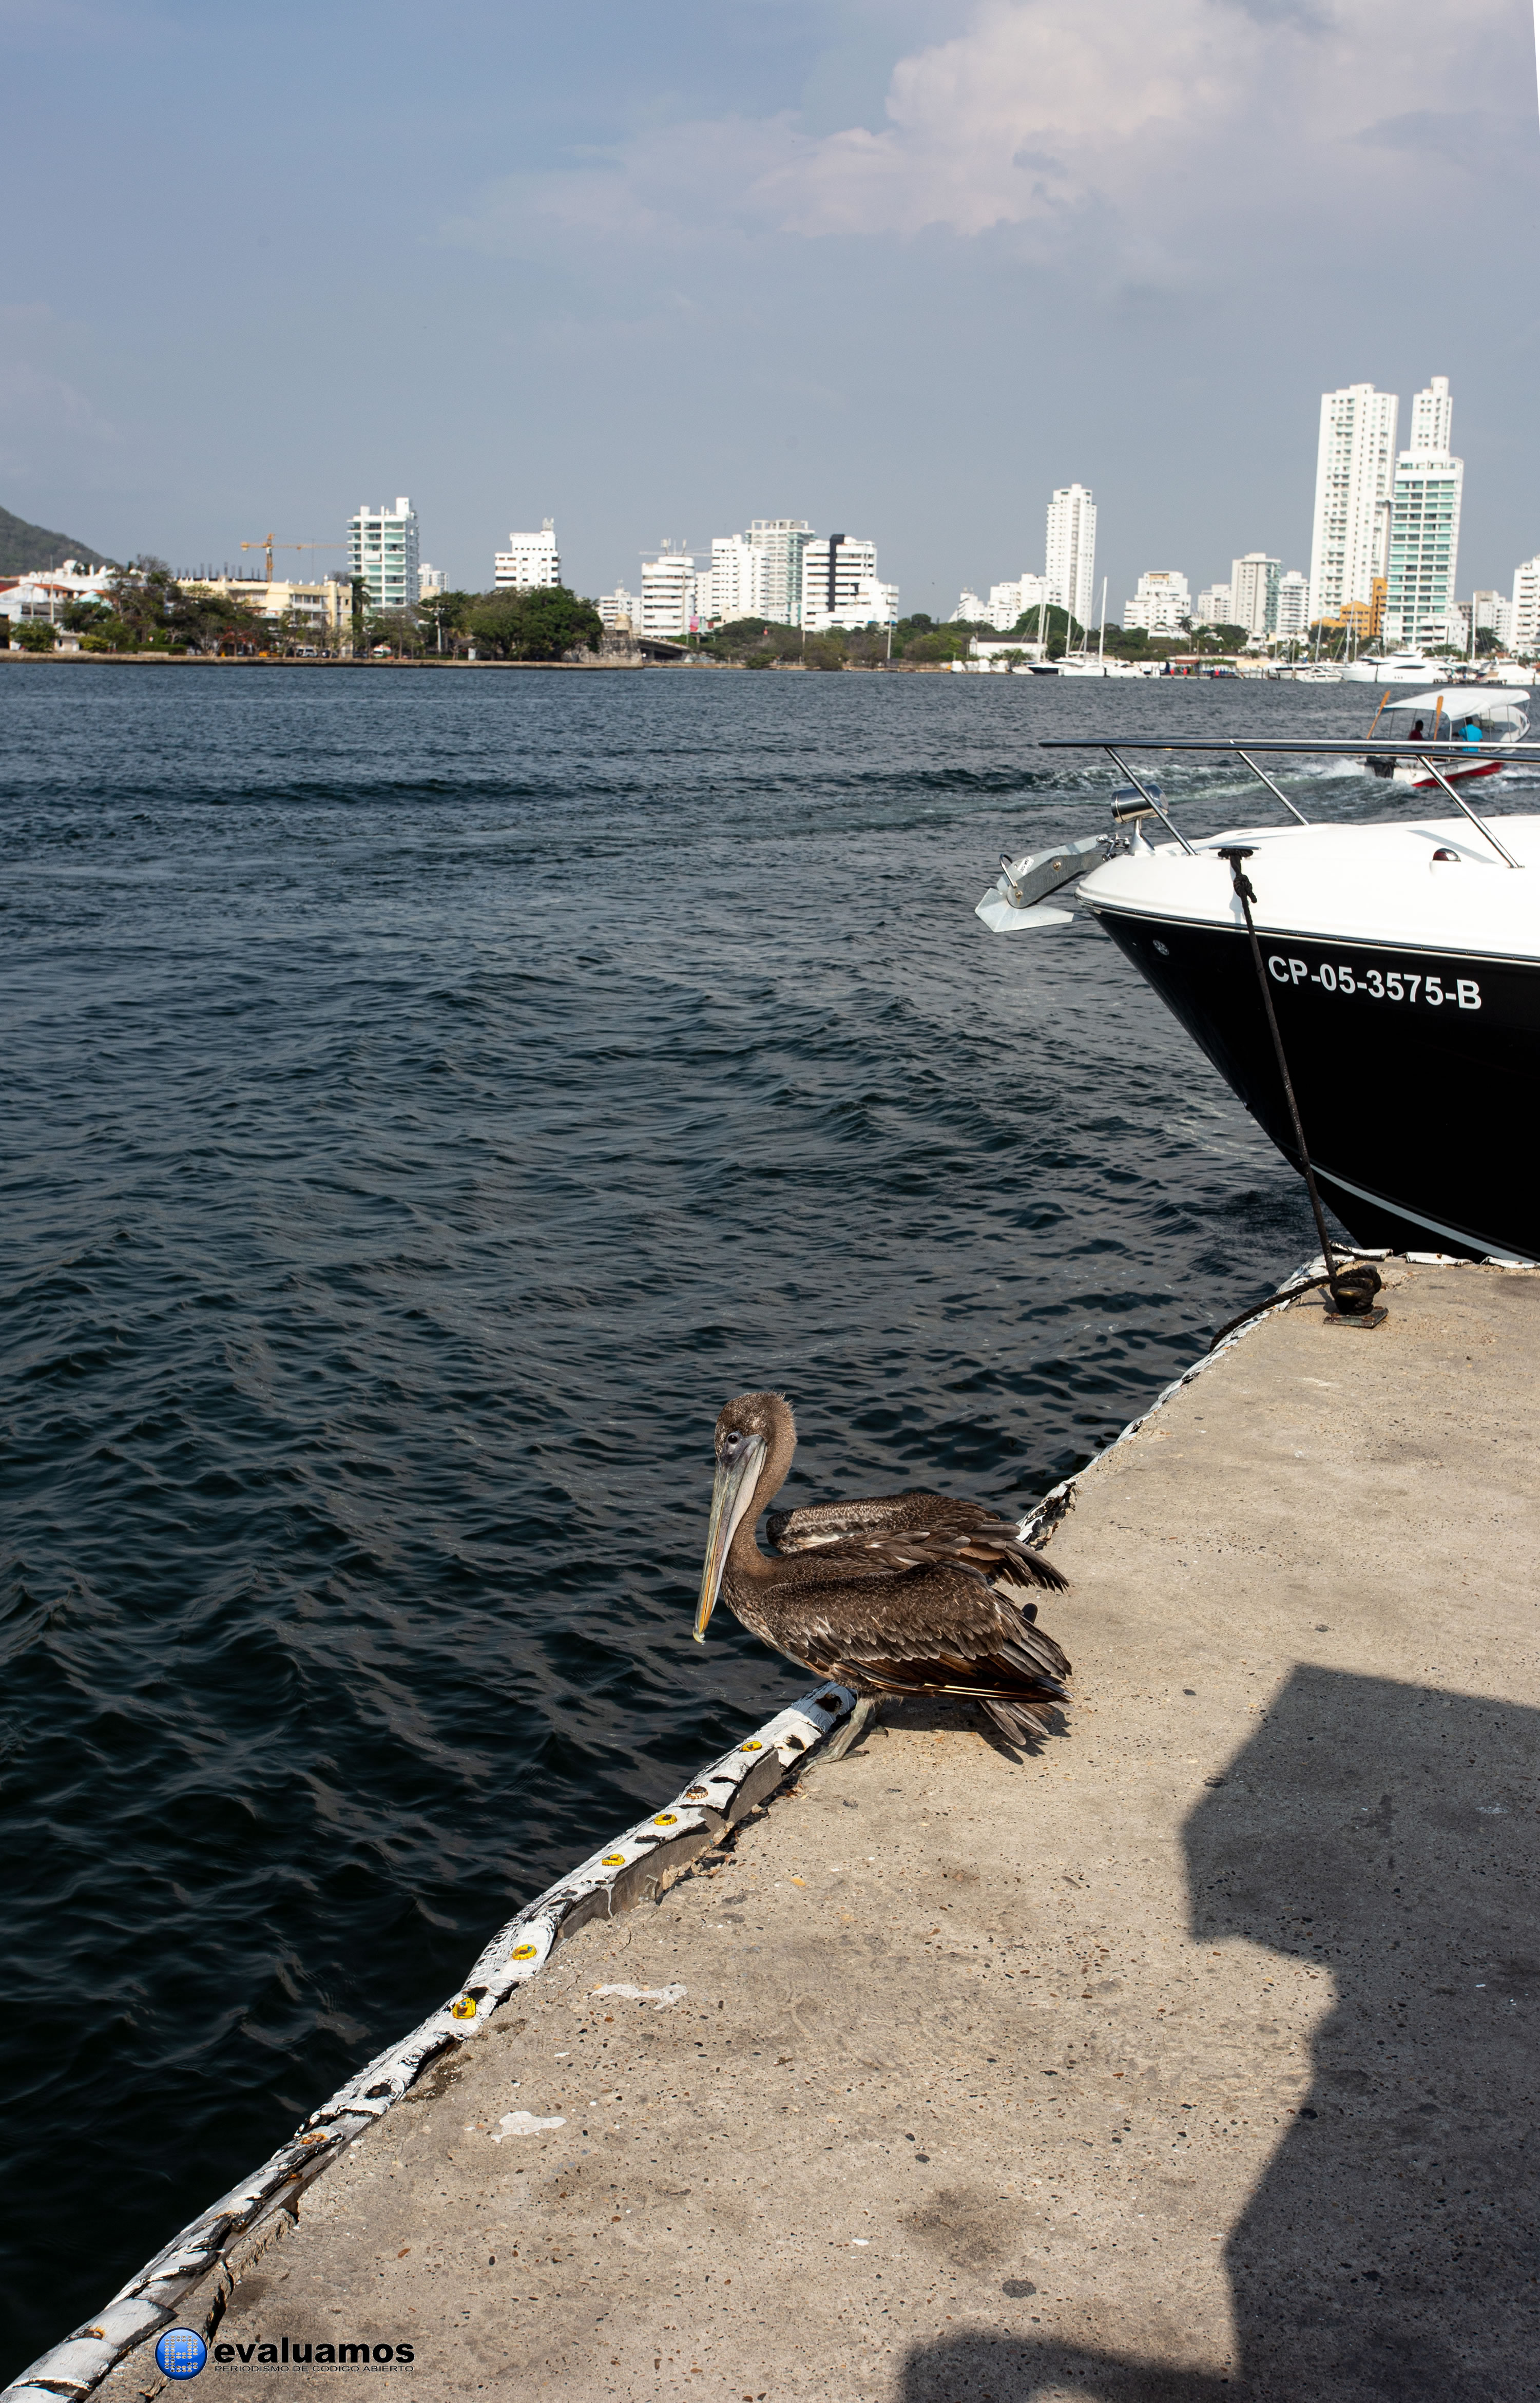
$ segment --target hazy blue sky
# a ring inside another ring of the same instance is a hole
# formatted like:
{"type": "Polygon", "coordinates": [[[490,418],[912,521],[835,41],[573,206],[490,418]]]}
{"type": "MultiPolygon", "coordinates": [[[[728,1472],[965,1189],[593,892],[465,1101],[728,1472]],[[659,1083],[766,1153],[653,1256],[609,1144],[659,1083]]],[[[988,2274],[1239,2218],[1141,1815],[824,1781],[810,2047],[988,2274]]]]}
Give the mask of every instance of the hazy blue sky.
{"type": "Polygon", "coordinates": [[[950,609],[960,588],[1042,567],[1044,507],[1055,482],[1091,484],[1115,609],[1143,566],[1179,566],[1198,589],[1253,547],[1306,568],[1319,393],[1364,378],[1408,397],[1435,371],[1450,376],[1466,483],[1460,586],[1502,584],[1540,545],[1533,267],[1540,155],[1531,0],[593,0],[562,7],[473,0],[440,10],[383,0],[0,0],[9,207],[0,275],[0,504],[116,552],[154,549],[182,566],[237,558],[242,536],[337,537],[355,505],[411,493],[428,557],[461,583],[485,585],[506,530],[555,517],[568,578],[589,593],[633,577],[642,549],[786,513],[874,539],[908,608],[950,609]]]}

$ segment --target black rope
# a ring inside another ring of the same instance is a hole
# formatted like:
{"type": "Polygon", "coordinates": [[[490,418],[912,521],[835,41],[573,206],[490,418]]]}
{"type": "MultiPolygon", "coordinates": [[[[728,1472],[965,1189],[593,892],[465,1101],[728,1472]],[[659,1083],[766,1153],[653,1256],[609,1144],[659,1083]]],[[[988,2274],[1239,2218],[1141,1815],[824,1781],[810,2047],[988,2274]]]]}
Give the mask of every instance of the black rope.
{"type": "MultiPolygon", "coordinates": [[[[1273,1308],[1285,1307],[1300,1296],[1328,1285],[1331,1279],[1324,1274],[1274,1292],[1255,1302],[1219,1328],[1206,1349],[1212,1354],[1225,1338],[1254,1318],[1273,1308]]],[[[1348,1294],[1348,1315],[1367,1314],[1372,1307],[1374,1295],[1382,1288],[1382,1281],[1376,1270],[1367,1264],[1336,1270],[1338,1287],[1348,1294]]]]}
{"type": "Polygon", "coordinates": [[[1339,1270],[1314,1176],[1252,912],[1256,895],[1241,863],[1254,854],[1254,847],[1222,847],[1218,854],[1230,865],[1234,890],[1241,902],[1264,1007],[1284,1094],[1287,1102],[1326,1271],[1316,1283],[1329,1285],[1334,1304],[1343,1315],[1367,1315],[1381,1283],[1376,1271],[1366,1267],[1339,1270]]]}

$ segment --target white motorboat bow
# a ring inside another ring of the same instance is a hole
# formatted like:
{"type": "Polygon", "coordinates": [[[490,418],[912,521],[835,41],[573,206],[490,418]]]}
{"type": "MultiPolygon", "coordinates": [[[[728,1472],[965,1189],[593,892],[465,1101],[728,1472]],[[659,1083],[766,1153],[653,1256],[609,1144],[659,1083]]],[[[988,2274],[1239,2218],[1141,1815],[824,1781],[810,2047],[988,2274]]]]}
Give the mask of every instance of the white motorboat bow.
{"type": "Polygon", "coordinates": [[[1259,760],[1272,754],[1364,760],[1355,744],[1234,741],[1053,742],[1045,748],[1103,751],[1131,783],[1115,800],[1113,831],[1017,862],[1020,911],[999,885],[978,914],[1001,933],[1064,924],[1071,889],[1161,997],[1293,1166],[1304,1169],[1236,882],[1244,860],[1264,971],[1317,1183],[1358,1243],[1540,1260],[1540,1199],[1523,1130],[1540,1056],[1540,813],[1479,817],[1454,780],[1479,757],[1496,767],[1540,764],[1540,747],[1504,733],[1496,742],[1385,744],[1392,775],[1405,762],[1449,799],[1450,813],[1406,821],[1310,824],[1259,760]],[[1191,840],[1173,823],[1165,796],[1130,759],[1147,752],[1236,757],[1288,811],[1293,820],[1191,840]],[[1088,874],[1076,862],[1094,842],[1102,857],[1088,874]],[[1158,822],[1168,840],[1150,842],[1144,830],[1158,822]]]}

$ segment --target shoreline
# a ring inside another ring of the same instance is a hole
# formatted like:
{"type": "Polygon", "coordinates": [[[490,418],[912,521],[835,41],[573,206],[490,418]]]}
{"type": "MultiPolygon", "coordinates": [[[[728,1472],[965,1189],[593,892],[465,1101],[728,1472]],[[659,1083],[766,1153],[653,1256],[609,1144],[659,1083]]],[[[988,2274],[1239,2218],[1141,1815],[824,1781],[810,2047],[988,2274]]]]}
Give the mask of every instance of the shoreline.
{"type": "MultiPolygon", "coordinates": [[[[770,2313],[776,2291],[743,2257],[786,2217],[773,2163],[798,2164],[795,2328],[752,2322],[777,2396],[874,2391],[845,2357],[854,2269],[875,2392],[940,2397],[972,2385],[927,2383],[913,2346],[1051,2345],[1110,2396],[1136,2370],[1198,2381],[1191,2390],[1358,2396],[1353,2372],[1274,2387],[1230,2320],[1214,2244],[1241,2303],[1252,2292],[1238,2246],[1306,2124],[1354,2116],[1351,2145],[1314,2155],[1320,2211],[1448,2206],[1405,2184],[1410,2157],[1363,2190],[1364,2146],[1398,2146],[1395,2081],[1414,2071],[1468,2191],[1485,2193],[1502,2131],[1523,2109],[1480,2014],[1522,2006],[1477,1966],[1469,1911],[1489,1898],[1520,1953],[1534,1912],[1508,1852],[1534,1837],[1503,1798],[1514,1770],[1497,1730],[1528,1724],[1533,1677],[1521,1408],[1539,1322],[1535,1271],[1409,1257],[1387,1272],[1392,1319],[1373,1333],[1331,1328],[1287,1284],[1028,1521],[1043,1528],[1075,1583],[1051,1618],[1080,1669],[1064,1734],[1015,1769],[1002,1765],[956,1705],[910,1706],[839,1766],[771,1749],[775,1772],[719,1811],[713,1784],[739,1748],[526,1910],[485,1952],[466,1988],[326,2103],[257,2175],[183,2232],[108,2310],[6,2389],[8,2403],[98,2390],[116,2399],[159,2390],[146,2350],[173,2313],[227,2326],[254,2357],[273,2283],[251,2276],[279,2240],[277,2278],[312,2335],[323,2292],[350,2294],[385,2341],[409,2318],[431,2392],[476,2393],[478,2375],[576,2396],[672,2393],[708,2355],[725,2377],[750,2338],[743,2311],[770,2313]],[[1459,1710],[1459,1841],[1506,1847],[1489,1897],[1397,1751],[1459,1710]],[[1316,1854],[1397,1825],[1400,1879],[1362,1895],[1321,1886],[1316,1854]],[[1333,1981],[1387,1979],[1365,2034],[1324,2016],[1333,1981]],[[1142,2146],[1147,2181],[1136,2215],[1105,2187],[1142,2146]],[[1193,1827],[1243,1821],[1194,1883],[1193,1827]],[[1308,1918],[1277,1925],[1247,1844],[1308,1918]],[[1399,1936],[1337,1940],[1361,1905],[1392,1918],[1399,1936]],[[701,2076],[730,2076],[732,2126],[718,2128],[701,2076]],[[584,2262],[591,2244],[621,2249],[591,2295],[584,2262]],[[1423,1983],[1395,1986],[1391,1954],[1408,1949],[1423,1983]],[[502,2213],[485,2252],[466,2238],[479,2214],[502,2213]]],[[[1431,2313],[1475,2343],[1434,2243],[1422,2258],[1431,2313]]],[[[1355,2307],[1408,2310],[1405,2265],[1378,2266],[1355,2307]]],[[[1518,2355],[1484,2358],[1485,2395],[1524,2391],[1518,2355]]],[[[1483,2259],[1526,2291],[1488,2226],[1483,2259]]]]}

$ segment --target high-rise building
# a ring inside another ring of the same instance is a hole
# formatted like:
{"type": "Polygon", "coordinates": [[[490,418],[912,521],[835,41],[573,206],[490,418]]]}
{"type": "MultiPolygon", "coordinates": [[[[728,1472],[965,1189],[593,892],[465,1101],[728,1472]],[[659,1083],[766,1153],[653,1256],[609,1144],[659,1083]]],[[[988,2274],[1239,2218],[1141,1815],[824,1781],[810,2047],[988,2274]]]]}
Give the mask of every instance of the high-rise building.
{"type": "Polygon", "coordinates": [[[419,567],[419,599],[423,600],[444,593],[448,586],[445,572],[423,562],[419,567]]]}
{"type": "Polygon", "coordinates": [[[1511,647],[1513,615],[1512,605],[1507,596],[1495,590],[1478,590],[1472,594],[1477,632],[1489,632],[1494,635],[1499,648],[1505,650],[1511,647]]]}
{"type": "Polygon", "coordinates": [[[764,614],[773,622],[799,624],[802,594],[802,553],[814,532],[810,521],[786,519],[752,521],[744,539],[765,556],[764,614]]]}
{"type": "Polygon", "coordinates": [[[1439,376],[1413,398],[1413,434],[1436,438],[1428,448],[1415,447],[1397,455],[1394,475],[1383,632],[1387,640],[1412,646],[1461,641],[1455,595],[1464,462],[1450,455],[1452,406],[1447,379],[1439,376]]]}
{"type": "Polygon", "coordinates": [[[1249,636],[1265,637],[1275,632],[1279,579],[1282,572],[1282,561],[1261,552],[1254,552],[1233,561],[1230,580],[1230,622],[1244,627],[1249,636]]]}
{"type": "Polygon", "coordinates": [[[1047,510],[1046,578],[1050,604],[1067,609],[1084,629],[1090,623],[1093,601],[1096,510],[1091,491],[1078,483],[1054,490],[1047,510]]]}
{"type": "Polygon", "coordinates": [[[1339,619],[1344,604],[1372,604],[1374,579],[1386,574],[1391,494],[1394,473],[1398,398],[1363,382],[1322,396],[1310,583],[1311,618],[1339,619]]]}
{"type": "Polygon", "coordinates": [[[1206,588],[1199,593],[1195,613],[1197,623],[1209,625],[1227,624],[1233,622],[1231,613],[1231,590],[1229,585],[1220,584],[1206,588]]]}
{"type": "Polygon", "coordinates": [[[961,624],[977,624],[984,622],[988,617],[988,612],[978,594],[965,587],[960,594],[958,602],[947,622],[961,624]]]}
{"type": "Polygon", "coordinates": [[[1519,564],[1515,571],[1508,637],[1509,646],[1514,651],[1527,654],[1540,647],[1540,555],[1519,564]]]}
{"type": "Polygon", "coordinates": [[[539,534],[510,532],[507,549],[494,554],[494,587],[498,590],[528,590],[559,586],[562,580],[561,564],[552,520],[546,519],[539,534]]]}
{"type": "Polygon", "coordinates": [[[1297,569],[1288,571],[1280,576],[1277,583],[1275,618],[1272,632],[1278,640],[1298,640],[1307,633],[1310,624],[1310,584],[1307,576],[1297,569]]]}
{"type": "Polygon", "coordinates": [[[1415,452],[1447,454],[1450,448],[1452,426],[1452,401],[1447,377],[1431,378],[1429,386],[1414,395],[1408,448],[1415,452]]]}
{"type": "Polygon", "coordinates": [[[642,562],[641,632],[648,636],[676,640],[695,630],[699,622],[697,580],[693,555],[664,548],[656,559],[642,562]]]}
{"type": "Polygon", "coordinates": [[[1182,633],[1184,621],[1190,621],[1192,614],[1191,595],[1186,576],[1177,570],[1151,570],[1140,575],[1134,597],[1124,604],[1123,623],[1125,631],[1144,631],[1150,635],[1172,639],[1182,633]]]}
{"type": "Polygon", "coordinates": [[[878,579],[876,545],[868,539],[833,534],[808,541],[802,551],[801,622],[808,632],[839,630],[854,632],[872,624],[886,625],[896,618],[897,588],[883,585],[878,579]]]}
{"type": "Polygon", "coordinates": [[[701,580],[700,617],[705,624],[729,624],[754,617],[769,618],[768,552],[742,535],[713,537],[711,569],[701,580]]]}
{"type": "Polygon", "coordinates": [[[414,606],[419,598],[419,523],[409,498],[397,497],[393,507],[361,506],[349,523],[350,570],[365,585],[368,607],[374,610],[397,610],[414,606]]]}

